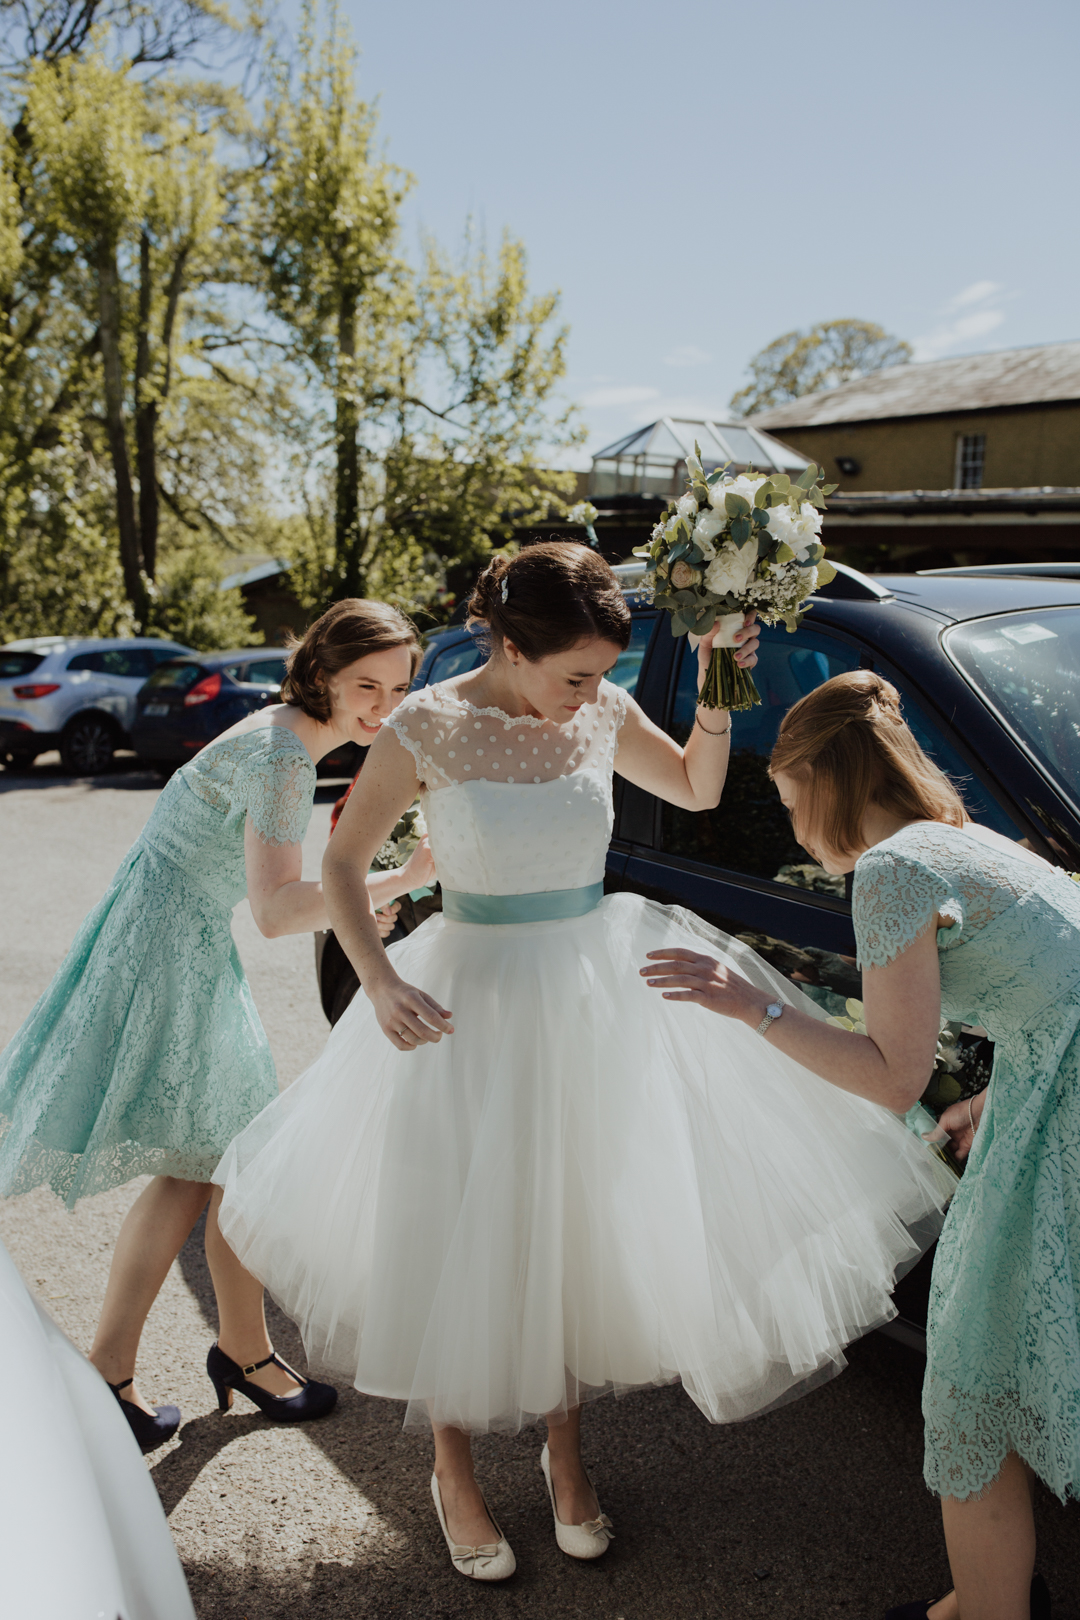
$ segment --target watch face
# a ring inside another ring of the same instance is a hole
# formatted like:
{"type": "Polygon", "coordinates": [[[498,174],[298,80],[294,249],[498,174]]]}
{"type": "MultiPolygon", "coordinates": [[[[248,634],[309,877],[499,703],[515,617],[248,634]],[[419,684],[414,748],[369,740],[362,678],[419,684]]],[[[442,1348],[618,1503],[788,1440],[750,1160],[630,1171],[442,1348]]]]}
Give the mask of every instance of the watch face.
{"type": "Polygon", "coordinates": [[[782,1013],[784,1004],[779,1002],[774,1002],[768,1005],[767,1010],[768,1016],[774,1019],[779,1017],[782,1013]]]}

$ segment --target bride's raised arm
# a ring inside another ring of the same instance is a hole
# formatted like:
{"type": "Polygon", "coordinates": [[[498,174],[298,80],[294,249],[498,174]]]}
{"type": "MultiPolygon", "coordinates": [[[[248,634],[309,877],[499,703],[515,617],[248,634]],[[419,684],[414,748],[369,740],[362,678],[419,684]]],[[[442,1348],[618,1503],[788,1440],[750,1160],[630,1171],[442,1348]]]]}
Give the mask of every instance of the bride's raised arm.
{"type": "MultiPolygon", "coordinates": [[[[730,750],[731,714],[726,710],[696,706],[693,731],[684,749],[647,717],[636,702],[630,700],[620,734],[614,766],[617,773],[640,788],[688,811],[712,810],[719,803],[726,777],[730,750]]],[[[743,668],[752,668],[757,662],[758,631],[753,613],[749,613],[741,637],[735,659],[743,668]]],[[[717,629],[697,642],[699,693],[709,664],[717,629]]]]}
{"type": "Polygon", "coordinates": [[[335,934],[353,965],[364,992],[374,1006],[380,1027],[398,1050],[412,1050],[424,1042],[437,1042],[443,1033],[453,1033],[449,1013],[419,989],[406,984],[398,977],[383,948],[366,879],[372,861],[401,815],[414,800],[419,786],[414,760],[389,729],[384,729],[372,745],[362,772],[346,804],[323,859],[322,872],[326,909],[335,934]]]}

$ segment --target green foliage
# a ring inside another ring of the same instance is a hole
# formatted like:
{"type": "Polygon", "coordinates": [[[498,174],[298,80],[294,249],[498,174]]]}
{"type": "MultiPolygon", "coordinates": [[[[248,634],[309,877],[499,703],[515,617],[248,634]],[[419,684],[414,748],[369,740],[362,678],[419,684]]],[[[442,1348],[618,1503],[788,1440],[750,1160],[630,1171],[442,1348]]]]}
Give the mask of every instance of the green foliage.
{"type": "Polygon", "coordinates": [[[848,319],[817,323],[807,330],[787,332],[755,355],[748,364],[752,381],[732,397],[731,408],[736,415],[748,417],[809,393],[833,388],[851,378],[909,361],[913,352],[911,345],[890,335],[875,323],[848,319]]]}
{"type": "Polygon", "coordinates": [[[581,440],[573,415],[552,403],[564,366],[565,332],[555,325],[557,297],[530,294],[523,246],[507,239],[494,259],[470,243],[457,260],[427,242],[416,266],[401,257],[397,217],[410,179],[379,155],[374,111],[355,92],[355,53],[333,8],[322,31],[310,0],[293,60],[268,41],[259,126],[238,89],[139,66],[176,63],[233,26],[219,0],[0,0],[0,17],[18,16],[0,148],[0,616],[6,635],[59,627],[102,632],[152,626],[200,647],[252,638],[240,604],[215,589],[237,553],[264,549],[291,562],[290,582],[312,615],[342,594],[378,594],[433,622],[490,551],[564,506],[573,478],[545,470],[560,450],[581,440]],[[271,517],[284,497],[299,510],[271,517]]]}
{"type": "Polygon", "coordinates": [[[220,550],[201,537],[189,545],[179,539],[164,551],[160,577],[150,607],[149,632],[172,638],[200,651],[262,644],[263,638],[245,610],[239,590],[220,591],[220,583],[228,571],[220,550]]]}

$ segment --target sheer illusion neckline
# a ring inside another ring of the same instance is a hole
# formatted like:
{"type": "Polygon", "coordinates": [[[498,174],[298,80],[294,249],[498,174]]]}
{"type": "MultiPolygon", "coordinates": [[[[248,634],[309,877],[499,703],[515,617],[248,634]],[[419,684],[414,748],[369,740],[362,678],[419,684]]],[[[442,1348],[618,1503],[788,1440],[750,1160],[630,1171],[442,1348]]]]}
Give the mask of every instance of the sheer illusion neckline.
{"type": "MultiPolygon", "coordinates": [[[[506,710],[493,706],[480,707],[461,697],[444,683],[432,688],[442,697],[459,705],[475,715],[500,719],[509,727],[522,724],[534,727],[547,726],[554,730],[565,732],[576,720],[560,725],[544,717],[522,716],[511,716],[506,710]]],[[[596,705],[582,704],[582,708],[592,708],[596,705]]]]}

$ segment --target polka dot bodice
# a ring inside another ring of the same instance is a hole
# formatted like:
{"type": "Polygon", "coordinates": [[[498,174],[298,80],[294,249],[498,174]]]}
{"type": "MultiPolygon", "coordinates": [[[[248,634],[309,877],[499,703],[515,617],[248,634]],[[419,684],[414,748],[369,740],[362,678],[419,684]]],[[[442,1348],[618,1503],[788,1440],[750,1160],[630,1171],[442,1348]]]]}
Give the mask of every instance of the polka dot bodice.
{"type": "Polygon", "coordinates": [[[477,709],[446,686],[429,687],[410,695],[385,722],[414,757],[432,846],[443,887],[466,893],[514,894],[582,887],[602,880],[612,827],[612,766],[626,706],[625,692],[605,680],[594,705],[584,705],[570,726],[558,727],[543,719],[509,716],[497,709],[477,709]]]}

